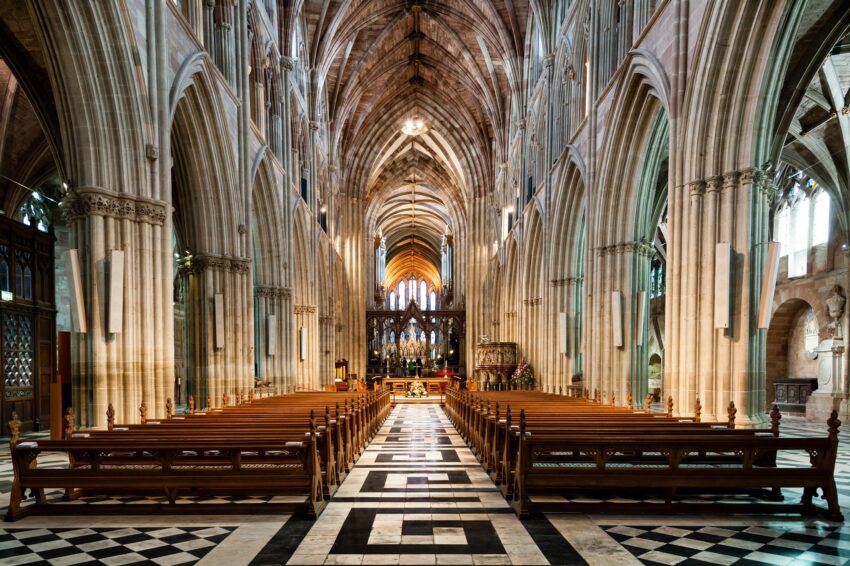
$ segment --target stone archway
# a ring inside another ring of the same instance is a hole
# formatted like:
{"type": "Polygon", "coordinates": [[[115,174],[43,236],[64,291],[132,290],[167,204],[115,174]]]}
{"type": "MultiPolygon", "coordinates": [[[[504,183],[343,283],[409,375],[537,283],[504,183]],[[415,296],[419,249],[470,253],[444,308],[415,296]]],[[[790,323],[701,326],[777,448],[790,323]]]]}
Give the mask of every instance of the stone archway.
{"type": "MultiPolygon", "coordinates": [[[[799,298],[792,298],[780,305],[773,315],[767,334],[767,356],[765,390],[766,409],[774,403],[782,405],[784,412],[793,411],[792,405],[802,405],[806,400],[800,396],[800,387],[789,385],[795,382],[816,382],[818,374],[818,362],[815,356],[820,342],[819,335],[820,325],[814,309],[808,302],[799,298]]],[[[813,385],[811,389],[802,388],[809,392],[817,386],[813,385]]]]}

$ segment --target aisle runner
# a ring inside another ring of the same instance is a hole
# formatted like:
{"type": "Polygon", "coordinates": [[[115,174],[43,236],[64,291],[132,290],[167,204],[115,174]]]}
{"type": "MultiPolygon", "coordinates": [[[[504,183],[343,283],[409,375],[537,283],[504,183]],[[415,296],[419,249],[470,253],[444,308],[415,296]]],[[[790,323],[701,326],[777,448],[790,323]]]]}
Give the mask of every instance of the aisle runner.
{"type": "Polygon", "coordinates": [[[354,467],[324,512],[296,547],[297,531],[305,529],[304,522],[292,520],[281,530],[277,545],[270,545],[254,559],[254,563],[321,564],[566,564],[584,562],[545,517],[520,522],[438,405],[398,405],[354,467]]]}

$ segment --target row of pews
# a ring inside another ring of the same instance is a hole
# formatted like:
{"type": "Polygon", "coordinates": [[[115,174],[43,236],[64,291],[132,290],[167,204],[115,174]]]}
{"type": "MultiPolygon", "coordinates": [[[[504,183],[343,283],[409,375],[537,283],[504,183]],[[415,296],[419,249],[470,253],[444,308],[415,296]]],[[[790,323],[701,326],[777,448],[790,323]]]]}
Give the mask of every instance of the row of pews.
{"type": "Polygon", "coordinates": [[[167,419],[149,420],[144,402],[140,408],[141,424],[117,424],[111,403],[107,411],[107,430],[77,431],[72,410],[65,415],[64,440],[20,440],[15,416],[9,424],[14,475],[6,521],[15,520],[28,514],[76,514],[97,507],[96,513],[161,512],[170,513],[297,512],[316,517],[388,415],[391,407],[389,392],[347,393],[299,393],[275,397],[239,396],[235,405],[217,409],[196,412],[191,402],[187,414],[174,414],[170,399],[166,407],[167,419]],[[58,453],[66,455],[68,467],[39,466],[39,460],[58,453]],[[82,503],[85,499],[98,498],[117,503],[124,497],[135,498],[132,505],[82,503]],[[44,489],[64,489],[63,502],[47,502],[44,489]],[[23,505],[27,489],[36,500],[31,505],[23,505]]]}
{"type": "Polygon", "coordinates": [[[730,402],[726,422],[703,422],[698,398],[693,418],[674,417],[672,399],[668,400],[664,414],[632,409],[631,397],[624,407],[601,403],[597,394],[593,399],[571,398],[537,392],[447,392],[446,413],[519,516],[532,512],[559,511],[592,512],[633,508],[641,512],[651,512],[653,504],[662,512],[705,512],[707,500],[715,512],[769,512],[815,514],[843,522],[834,475],[840,422],[834,410],[828,422],[827,436],[804,438],[779,437],[780,411],[773,406],[770,429],[744,429],[735,427],[736,407],[730,402]],[[800,503],[783,503],[782,488],[802,488],[800,503]],[[826,507],[813,502],[820,488],[826,507]],[[810,465],[806,466],[785,464],[795,458],[810,465]],[[777,453],[787,453],[792,459],[777,459],[777,453]]]}

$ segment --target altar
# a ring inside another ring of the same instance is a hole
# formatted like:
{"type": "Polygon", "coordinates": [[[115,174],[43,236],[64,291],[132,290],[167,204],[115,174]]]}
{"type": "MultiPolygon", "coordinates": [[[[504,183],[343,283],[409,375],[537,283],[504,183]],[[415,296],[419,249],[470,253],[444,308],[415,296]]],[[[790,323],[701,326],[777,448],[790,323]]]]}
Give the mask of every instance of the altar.
{"type": "Polygon", "coordinates": [[[424,386],[429,395],[443,395],[451,385],[451,378],[445,377],[386,377],[381,380],[383,385],[396,395],[406,395],[412,382],[418,381],[424,386]]]}

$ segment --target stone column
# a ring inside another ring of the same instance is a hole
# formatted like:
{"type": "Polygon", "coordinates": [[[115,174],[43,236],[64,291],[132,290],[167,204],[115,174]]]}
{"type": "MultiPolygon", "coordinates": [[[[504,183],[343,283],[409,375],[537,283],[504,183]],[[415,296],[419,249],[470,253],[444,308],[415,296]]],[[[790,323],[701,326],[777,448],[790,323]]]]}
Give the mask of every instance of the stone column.
{"type": "Polygon", "coordinates": [[[149,415],[156,418],[163,416],[166,398],[172,396],[174,379],[173,346],[166,352],[158,337],[171,336],[171,305],[163,305],[163,288],[171,289],[172,282],[163,279],[172,270],[163,266],[163,261],[170,261],[170,234],[162,234],[169,207],[163,202],[106,191],[97,187],[80,187],[70,191],[62,205],[68,217],[73,248],[78,248],[87,326],[86,334],[74,334],[72,342],[72,395],[79,425],[85,427],[105,427],[107,404],[113,403],[120,421],[133,423],[138,421],[138,406],[143,398],[149,407],[149,415]],[[124,250],[123,322],[120,333],[109,333],[107,327],[110,250],[124,250]],[[166,317],[155,316],[165,311],[166,317]]]}
{"type": "Polygon", "coordinates": [[[234,24],[234,8],[231,0],[221,0],[218,7],[218,17],[215,23],[214,38],[215,52],[214,50],[215,62],[233,89],[237,88],[236,80],[237,78],[234,24]]]}
{"type": "Polygon", "coordinates": [[[215,4],[215,0],[204,0],[202,20],[202,33],[199,37],[207,51],[211,56],[215,56],[215,17],[214,12],[215,4]]]}
{"type": "Polygon", "coordinates": [[[209,254],[197,254],[189,259],[189,312],[186,317],[192,321],[189,333],[190,365],[193,369],[193,394],[205,401],[207,396],[212,397],[214,407],[222,407],[222,396],[226,394],[230,399],[234,399],[237,392],[253,386],[254,343],[253,288],[251,281],[250,259],[209,254]],[[216,315],[214,303],[216,294],[222,294],[224,299],[224,327],[223,348],[216,347],[216,315]]]}
{"type": "Polygon", "coordinates": [[[720,193],[723,186],[723,176],[715,176],[708,179],[703,200],[703,212],[701,236],[701,248],[700,260],[702,264],[700,303],[699,309],[700,313],[698,333],[700,346],[699,351],[697,389],[702,408],[702,419],[706,421],[722,420],[725,414],[716,399],[717,382],[716,371],[717,363],[715,351],[712,346],[715,340],[714,317],[715,297],[714,293],[716,244],[718,240],[718,227],[717,216],[720,193]]]}
{"type": "Polygon", "coordinates": [[[263,380],[268,381],[282,390],[285,384],[284,377],[286,373],[285,362],[289,357],[289,349],[291,342],[285,339],[288,337],[286,320],[288,311],[285,302],[291,295],[291,289],[272,285],[258,285],[254,288],[257,299],[257,308],[260,324],[259,357],[261,361],[259,377],[263,380]],[[276,337],[273,345],[270,341],[272,330],[269,325],[269,316],[274,316],[274,333],[276,337]],[[269,354],[273,347],[274,354],[269,354]]]}
{"type": "Polygon", "coordinates": [[[204,13],[203,0],[183,0],[184,13],[190,28],[198,39],[203,43],[204,31],[204,13]]]}
{"type": "Polygon", "coordinates": [[[367,303],[367,272],[371,270],[368,262],[364,262],[363,258],[368,257],[371,240],[365,232],[365,211],[363,201],[358,197],[347,195],[341,195],[339,201],[342,218],[341,253],[348,286],[349,295],[345,301],[344,326],[347,335],[343,342],[345,346],[340,355],[350,361],[350,372],[365,376],[366,362],[365,307],[367,303]]]}
{"type": "MultiPolygon", "coordinates": [[[[492,233],[492,223],[488,221],[490,210],[489,198],[482,196],[477,196],[469,201],[467,251],[463,270],[466,274],[465,283],[466,300],[465,355],[467,375],[471,380],[475,357],[475,347],[480,336],[490,334],[493,321],[496,315],[492,292],[488,287],[489,255],[492,233]]],[[[459,293],[457,286],[454,292],[459,293]]],[[[460,266],[456,266],[460,272],[460,266]]]]}

